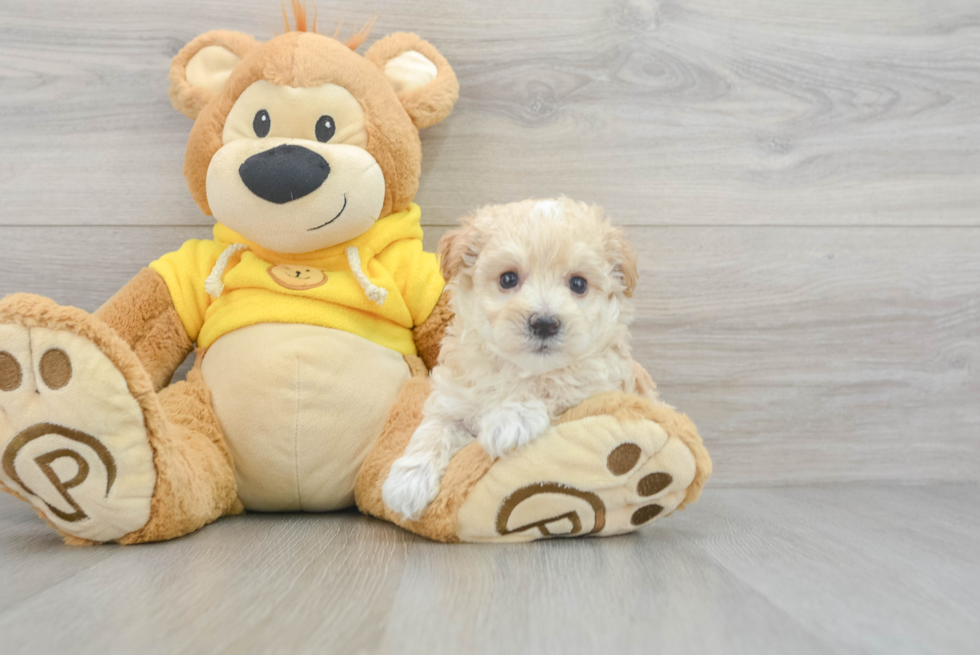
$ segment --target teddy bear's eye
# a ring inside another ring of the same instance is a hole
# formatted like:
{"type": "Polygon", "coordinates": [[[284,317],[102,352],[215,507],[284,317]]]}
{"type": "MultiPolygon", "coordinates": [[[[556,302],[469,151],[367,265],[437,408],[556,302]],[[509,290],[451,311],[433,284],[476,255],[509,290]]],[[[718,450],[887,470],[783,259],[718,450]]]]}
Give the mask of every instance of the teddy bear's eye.
{"type": "Polygon", "coordinates": [[[573,293],[580,295],[584,294],[587,291],[588,285],[587,281],[582,276],[574,276],[569,281],[569,287],[573,293]]]}
{"type": "Polygon", "coordinates": [[[269,133],[271,126],[271,120],[267,111],[263,109],[257,112],[253,120],[253,129],[257,137],[262,138],[266,137],[269,133]]]}
{"type": "Polygon", "coordinates": [[[502,274],[499,279],[499,284],[502,289],[510,289],[516,287],[520,280],[517,272],[509,271],[502,274]]]}
{"type": "Polygon", "coordinates": [[[336,126],[332,116],[324,115],[317,120],[315,128],[315,134],[318,141],[325,143],[329,141],[334,135],[336,131],[336,126]]]}

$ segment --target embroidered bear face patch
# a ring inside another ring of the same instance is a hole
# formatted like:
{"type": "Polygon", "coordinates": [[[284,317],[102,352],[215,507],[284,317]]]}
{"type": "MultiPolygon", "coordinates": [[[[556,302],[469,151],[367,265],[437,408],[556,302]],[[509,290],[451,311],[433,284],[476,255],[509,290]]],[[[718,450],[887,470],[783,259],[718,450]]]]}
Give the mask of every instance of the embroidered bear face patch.
{"type": "Polygon", "coordinates": [[[319,268],[298,265],[280,264],[269,267],[268,272],[270,276],[278,285],[291,290],[307,290],[323,286],[327,281],[327,274],[319,268]]]}

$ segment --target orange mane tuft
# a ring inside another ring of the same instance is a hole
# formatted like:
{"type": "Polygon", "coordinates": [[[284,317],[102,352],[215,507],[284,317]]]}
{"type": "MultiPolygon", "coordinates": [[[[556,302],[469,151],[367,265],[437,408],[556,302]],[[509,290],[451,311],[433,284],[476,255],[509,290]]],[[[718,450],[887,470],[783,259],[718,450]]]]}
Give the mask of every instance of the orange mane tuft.
{"type": "MultiPolygon", "coordinates": [[[[286,32],[293,31],[317,33],[317,23],[318,15],[315,3],[313,4],[314,12],[312,24],[307,23],[307,11],[301,0],[291,0],[292,9],[295,22],[295,30],[290,24],[288,13],[285,4],[281,5],[283,19],[286,32]]],[[[352,50],[356,50],[367,39],[376,19],[372,18],[357,32],[346,41],[345,45],[352,50]]],[[[342,21],[338,21],[338,27],[332,38],[337,39],[341,31],[342,21]]]]}

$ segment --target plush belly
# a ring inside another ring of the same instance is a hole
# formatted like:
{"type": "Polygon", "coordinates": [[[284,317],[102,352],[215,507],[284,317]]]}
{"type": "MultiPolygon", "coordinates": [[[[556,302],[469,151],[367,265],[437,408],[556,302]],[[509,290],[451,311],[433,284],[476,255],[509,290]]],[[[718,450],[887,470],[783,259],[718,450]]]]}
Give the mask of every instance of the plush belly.
{"type": "Polygon", "coordinates": [[[230,332],[211,346],[204,357],[202,372],[211,391],[214,405],[234,458],[239,496],[247,509],[259,511],[327,511],[352,506],[355,480],[359,467],[380,431],[402,383],[410,377],[408,367],[400,354],[349,333],[322,327],[291,324],[260,324],[230,332]]]}

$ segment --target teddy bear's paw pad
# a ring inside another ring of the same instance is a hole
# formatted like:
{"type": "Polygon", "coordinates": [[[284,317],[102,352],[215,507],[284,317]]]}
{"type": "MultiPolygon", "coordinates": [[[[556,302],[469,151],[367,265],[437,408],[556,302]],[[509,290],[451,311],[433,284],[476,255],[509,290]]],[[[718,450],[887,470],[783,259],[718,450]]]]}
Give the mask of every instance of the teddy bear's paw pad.
{"type": "Polygon", "coordinates": [[[124,376],[95,344],[79,335],[65,331],[0,324],[0,480],[6,488],[32,504],[51,523],[69,535],[95,541],[110,541],[140,528],[148,521],[156,475],[142,411],[129,389],[124,376]]]}
{"type": "Polygon", "coordinates": [[[670,437],[656,422],[642,420],[622,421],[610,416],[595,416],[556,426],[530,444],[498,460],[473,488],[459,512],[457,536],[464,541],[527,541],[547,537],[596,535],[605,536],[629,532],[671,513],[683,501],[687,489],[693,481],[696,469],[693,454],[679,439],[670,437]]]}

